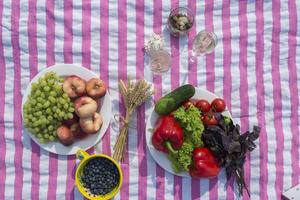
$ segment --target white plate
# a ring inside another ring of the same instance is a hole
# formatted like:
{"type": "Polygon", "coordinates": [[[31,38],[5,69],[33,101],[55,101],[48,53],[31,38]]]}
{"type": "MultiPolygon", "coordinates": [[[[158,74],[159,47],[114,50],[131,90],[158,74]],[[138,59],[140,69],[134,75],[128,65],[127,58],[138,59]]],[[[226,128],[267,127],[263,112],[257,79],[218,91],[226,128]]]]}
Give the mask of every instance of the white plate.
{"type": "MultiPolygon", "coordinates": [[[[98,133],[90,135],[85,138],[80,140],[76,140],[71,146],[65,146],[58,142],[51,142],[44,144],[40,143],[38,139],[33,135],[23,126],[24,132],[30,136],[39,146],[48,151],[56,154],[65,155],[71,155],[76,154],[77,150],[82,149],[86,150],[97,144],[101,139],[105,133],[109,125],[111,117],[111,100],[108,91],[105,96],[101,98],[100,102],[102,106],[101,105],[100,113],[103,118],[103,124],[101,128],[98,133]]],[[[99,77],[95,73],[79,65],[73,64],[57,64],[47,68],[42,71],[35,76],[27,87],[23,96],[22,101],[22,118],[23,116],[23,106],[26,101],[27,100],[31,90],[31,84],[36,81],[42,76],[46,73],[51,71],[55,72],[60,76],[76,75],[80,77],[85,80],[88,80],[94,77],[99,77]]]]}
{"type": "MultiPolygon", "coordinates": [[[[146,129],[146,142],[149,150],[152,156],[157,163],[164,169],[172,174],[184,177],[190,177],[189,173],[185,172],[177,173],[174,172],[172,168],[171,163],[167,157],[167,154],[157,150],[154,147],[151,140],[152,136],[152,131],[159,116],[154,110],[154,106],[150,112],[147,122],[146,129]]],[[[206,90],[199,88],[195,88],[195,95],[191,98],[194,99],[205,99],[210,102],[214,99],[219,97],[214,94],[206,90]]],[[[222,114],[226,116],[231,117],[231,113],[227,110],[222,113],[222,114]]]]}

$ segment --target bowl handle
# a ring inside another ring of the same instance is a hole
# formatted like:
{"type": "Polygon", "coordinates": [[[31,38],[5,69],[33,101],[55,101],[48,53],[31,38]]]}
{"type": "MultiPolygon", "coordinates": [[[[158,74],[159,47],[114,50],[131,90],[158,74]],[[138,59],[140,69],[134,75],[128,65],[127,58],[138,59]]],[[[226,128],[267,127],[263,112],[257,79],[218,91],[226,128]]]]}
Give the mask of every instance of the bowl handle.
{"type": "Polygon", "coordinates": [[[76,154],[77,159],[82,160],[83,160],[89,157],[89,154],[86,152],[80,149],[80,150],[77,151],[76,154]]]}

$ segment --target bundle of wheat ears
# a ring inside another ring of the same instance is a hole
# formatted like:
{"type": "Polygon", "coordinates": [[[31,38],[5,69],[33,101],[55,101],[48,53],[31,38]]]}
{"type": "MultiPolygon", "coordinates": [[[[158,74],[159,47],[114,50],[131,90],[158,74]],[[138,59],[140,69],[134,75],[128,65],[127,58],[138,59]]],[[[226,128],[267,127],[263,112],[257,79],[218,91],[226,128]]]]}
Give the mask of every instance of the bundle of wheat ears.
{"type": "Polygon", "coordinates": [[[128,133],[129,125],[131,121],[132,115],[136,108],[142,104],[153,95],[153,91],[150,84],[149,84],[144,80],[133,81],[129,79],[128,80],[127,87],[121,79],[119,82],[119,90],[123,97],[125,107],[126,111],[125,117],[120,117],[120,118],[122,122],[123,126],[118,137],[115,145],[114,148],[113,158],[117,161],[124,161],[125,146],[127,138],[128,133]]]}

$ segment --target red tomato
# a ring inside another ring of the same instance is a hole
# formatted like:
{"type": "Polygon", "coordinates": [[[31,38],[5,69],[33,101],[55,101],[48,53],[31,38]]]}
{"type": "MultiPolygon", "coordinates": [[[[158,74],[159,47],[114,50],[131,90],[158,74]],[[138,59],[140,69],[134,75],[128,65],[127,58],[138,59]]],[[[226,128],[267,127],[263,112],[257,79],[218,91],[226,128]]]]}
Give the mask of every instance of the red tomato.
{"type": "Polygon", "coordinates": [[[206,115],[203,115],[201,119],[202,119],[203,123],[206,125],[217,125],[218,123],[218,122],[214,115],[211,115],[211,116],[204,114],[206,115]]]}
{"type": "Polygon", "coordinates": [[[211,108],[212,108],[214,112],[223,112],[225,110],[226,106],[225,102],[224,100],[220,98],[216,98],[216,100],[215,98],[211,104],[211,108]]]}
{"type": "Polygon", "coordinates": [[[195,105],[194,104],[193,100],[189,100],[185,101],[182,105],[186,108],[184,109],[188,109],[191,105],[195,105]]]}
{"type": "Polygon", "coordinates": [[[201,99],[197,101],[195,105],[200,111],[206,113],[204,112],[209,112],[211,108],[210,104],[207,100],[201,99]]]}

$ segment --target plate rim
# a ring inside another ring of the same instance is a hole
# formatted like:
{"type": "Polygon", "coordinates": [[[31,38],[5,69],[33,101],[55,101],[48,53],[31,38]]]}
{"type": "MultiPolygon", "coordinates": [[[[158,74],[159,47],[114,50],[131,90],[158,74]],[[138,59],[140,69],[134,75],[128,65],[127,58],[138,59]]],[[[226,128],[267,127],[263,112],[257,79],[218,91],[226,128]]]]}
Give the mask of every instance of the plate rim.
{"type": "MultiPolygon", "coordinates": [[[[32,83],[36,82],[38,79],[46,73],[50,71],[51,71],[66,67],[79,68],[77,69],[82,70],[88,72],[91,76],[98,77],[100,76],[96,74],[96,73],[80,64],[75,63],[73,64],[57,63],[55,64],[45,68],[36,74],[30,81],[26,87],[22,94],[21,114],[22,120],[22,135],[24,138],[24,132],[32,140],[42,149],[43,149],[48,152],[51,153],[59,155],[75,155],[76,153],[79,149],[86,150],[87,150],[93,147],[99,143],[102,139],[106,133],[109,127],[111,122],[112,110],[112,103],[109,91],[107,90],[106,95],[105,93],[105,98],[107,98],[107,102],[109,107],[108,109],[107,116],[109,118],[107,123],[102,125],[101,129],[95,134],[100,134],[100,131],[101,133],[103,128],[103,134],[102,134],[96,138],[96,140],[90,145],[84,148],[82,148],[73,144],[70,146],[64,146],[64,148],[71,148],[70,151],[66,152],[67,153],[61,152],[63,153],[56,151],[58,150],[52,150],[48,148],[38,141],[38,139],[24,126],[23,107],[30,93],[32,83]],[[71,149],[74,148],[73,150],[71,149]]],[[[52,143],[53,142],[49,142],[48,144],[52,143]]],[[[101,112],[100,110],[99,113],[101,112]]]]}
{"type": "MultiPolygon", "coordinates": [[[[159,153],[157,154],[160,154],[166,158],[167,157],[166,154],[155,149],[153,145],[152,144],[151,140],[153,133],[150,131],[153,130],[153,127],[151,127],[151,118],[153,114],[156,114],[158,118],[159,116],[159,115],[155,113],[154,106],[156,105],[153,105],[149,111],[148,117],[146,125],[146,129],[145,132],[146,136],[145,136],[147,148],[149,151],[151,156],[156,163],[162,168],[166,171],[174,175],[183,177],[187,177],[192,178],[189,174],[188,172],[184,172],[176,173],[168,168],[164,166],[158,161],[157,162],[158,158],[153,154],[159,153]]],[[[205,89],[199,87],[195,87],[195,89],[196,91],[194,96],[189,99],[193,99],[196,94],[196,92],[204,92],[212,96],[214,96],[214,98],[220,98],[220,97],[213,93],[205,89]]],[[[222,113],[225,113],[225,115],[231,118],[232,118],[232,116],[226,105],[227,110],[222,113]]]]}

